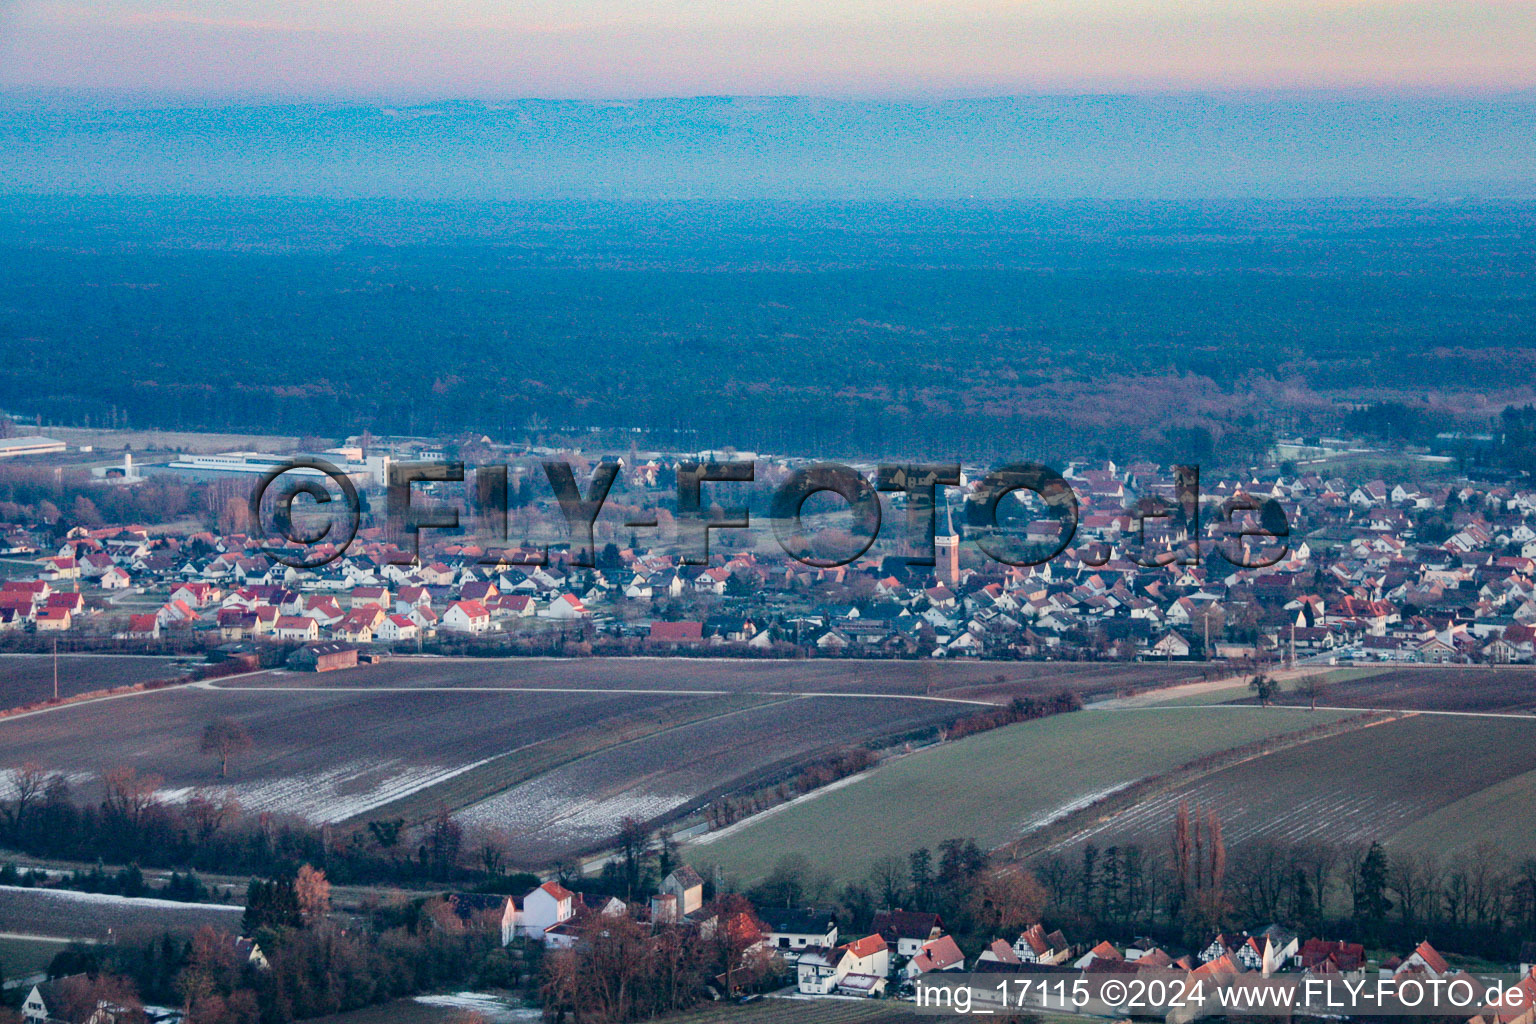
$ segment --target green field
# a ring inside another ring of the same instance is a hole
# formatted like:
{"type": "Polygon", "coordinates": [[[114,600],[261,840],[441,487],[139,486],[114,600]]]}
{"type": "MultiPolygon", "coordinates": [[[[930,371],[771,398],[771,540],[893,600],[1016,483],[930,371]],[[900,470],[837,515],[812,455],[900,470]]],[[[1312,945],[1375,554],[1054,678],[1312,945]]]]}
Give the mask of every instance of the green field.
{"type": "Polygon", "coordinates": [[[1536,855],[1536,818],[1529,810],[1536,795],[1536,771],[1530,771],[1506,779],[1426,815],[1393,836],[1391,841],[1394,845],[1423,850],[1442,856],[1468,850],[1480,842],[1488,841],[1501,850],[1517,856],[1536,855]]]}
{"type": "Polygon", "coordinates": [[[799,852],[839,881],[863,878],[876,860],[938,843],[949,836],[974,837],[985,846],[996,847],[1051,819],[1064,808],[1078,806],[1142,778],[1171,770],[1204,755],[1348,717],[1344,714],[1273,708],[1173,708],[1097,712],[1086,711],[1019,724],[914,753],[874,770],[861,780],[745,822],[735,831],[687,848],[684,856],[698,868],[718,867],[744,885],[763,877],[784,853],[799,852]]]}
{"type": "Polygon", "coordinates": [[[46,941],[5,937],[0,937],[0,969],[3,973],[3,980],[7,982],[44,972],[55,955],[69,946],[68,940],[46,941]]]}

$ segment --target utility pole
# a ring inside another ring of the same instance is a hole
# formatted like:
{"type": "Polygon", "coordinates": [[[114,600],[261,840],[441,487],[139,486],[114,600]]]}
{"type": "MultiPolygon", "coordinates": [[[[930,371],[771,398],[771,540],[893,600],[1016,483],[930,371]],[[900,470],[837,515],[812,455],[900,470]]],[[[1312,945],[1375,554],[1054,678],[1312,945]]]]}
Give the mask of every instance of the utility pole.
{"type": "Polygon", "coordinates": [[[53,640],[53,698],[56,703],[59,698],[58,663],[58,641],[56,636],[53,640]]]}

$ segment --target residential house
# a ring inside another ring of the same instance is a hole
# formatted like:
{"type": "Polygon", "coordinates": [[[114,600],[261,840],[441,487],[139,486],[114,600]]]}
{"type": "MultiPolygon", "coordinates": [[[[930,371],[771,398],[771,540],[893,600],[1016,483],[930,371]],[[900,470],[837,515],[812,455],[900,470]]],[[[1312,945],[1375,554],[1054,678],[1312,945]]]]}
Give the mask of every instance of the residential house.
{"type": "Polygon", "coordinates": [[[405,615],[399,614],[394,614],[385,617],[374,634],[375,638],[383,642],[391,642],[414,641],[419,637],[419,627],[412,619],[405,615]]]}
{"type": "Polygon", "coordinates": [[[550,619],[568,621],[585,619],[590,617],[591,613],[585,606],[582,601],[573,594],[566,593],[558,596],[539,614],[550,619]]]}
{"type": "Polygon", "coordinates": [[[873,934],[835,948],[807,950],[797,961],[797,980],[799,991],[805,994],[825,995],[837,992],[851,977],[853,990],[859,994],[876,995],[882,992],[890,967],[888,946],[882,936],[873,934]]]}
{"type": "Polygon", "coordinates": [[[1073,966],[1080,970],[1086,969],[1096,961],[1124,961],[1124,955],[1108,941],[1102,941],[1073,963],[1073,966]]]}
{"type": "Polygon", "coordinates": [[[35,628],[40,632],[45,631],[67,631],[73,626],[73,617],[70,611],[66,608],[45,607],[37,611],[34,617],[35,628]]]}
{"type": "Polygon", "coordinates": [[[902,976],[909,981],[928,973],[946,971],[963,971],[965,967],[965,958],[952,936],[944,935],[923,945],[902,969],[902,976]]]}
{"type": "Polygon", "coordinates": [[[1071,954],[1072,950],[1063,933],[1058,930],[1047,933],[1041,924],[1036,923],[1019,935],[1012,947],[1015,954],[1021,962],[1045,965],[1058,965],[1066,961],[1071,954]]]}
{"type": "Polygon", "coordinates": [[[311,642],[319,639],[319,626],[315,619],[305,616],[283,615],[276,620],[274,634],[277,640],[294,640],[304,642],[311,642]]]}
{"type": "Polygon", "coordinates": [[[512,898],[508,900],[502,919],[502,944],[510,943],[514,938],[528,938],[542,941],[546,931],[572,918],[575,913],[575,894],[553,880],[536,888],[520,899],[512,898]]]}
{"type": "Polygon", "coordinates": [[[758,916],[763,925],[764,937],[770,946],[781,951],[820,947],[831,948],[837,946],[838,928],[835,915],[812,908],[770,908],[758,910],[758,916]]]}
{"type": "Polygon", "coordinates": [[[478,601],[456,601],[449,605],[442,618],[442,628],[453,632],[472,635],[483,633],[491,629],[491,620],[488,610],[478,601]]]}
{"type": "Polygon", "coordinates": [[[888,946],[900,957],[911,957],[916,955],[923,946],[944,934],[942,919],[936,913],[912,912],[897,909],[876,913],[872,923],[872,930],[883,938],[888,946]]]}

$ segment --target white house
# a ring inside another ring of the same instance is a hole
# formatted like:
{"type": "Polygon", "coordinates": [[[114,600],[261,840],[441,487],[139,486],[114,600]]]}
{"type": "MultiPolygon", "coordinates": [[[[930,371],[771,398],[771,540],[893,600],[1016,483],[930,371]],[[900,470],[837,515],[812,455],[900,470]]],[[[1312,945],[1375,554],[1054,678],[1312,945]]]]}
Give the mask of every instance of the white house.
{"type": "MultiPolygon", "coordinates": [[[[797,979],[799,991],[805,994],[824,995],[832,993],[852,977],[859,979],[874,978],[883,981],[889,973],[889,950],[884,939],[876,933],[836,948],[811,950],[800,957],[797,966],[797,979]]],[[[867,990],[884,987],[856,984],[858,988],[867,990]]]]}
{"type": "Polygon", "coordinates": [[[1174,658],[1181,658],[1188,657],[1191,649],[1189,643],[1178,633],[1171,631],[1155,642],[1149,649],[1148,654],[1153,657],[1174,658]]]}
{"type": "Polygon", "coordinates": [[[274,633],[277,639],[310,642],[317,640],[319,635],[318,623],[312,618],[305,616],[285,616],[278,617],[274,633]]]}
{"type": "Polygon", "coordinates": [[[384,642],[414,641],[419,637],[419,627],[412,619],[405,615],[395,614],[387,616],[379,625],[374,634],[377,639],[384,642]]]}
{"type": "Polygon", "coordinates": [[[442,617],[442,628],[454,632],[469,634],[478,634],[488,631],[491,627],[491,619],[488,611],[479,601],[458,601],[451,604],[442,617]]]}
{"type": "Polygon", "coordinates": [[[576,620],[588,618],[591,614],[575,594],[563,594],[551,601],[548,607],[540,613],[544,617],[559,620],[576,620]]]}
{"type": "Polygon", "coordinates": [[[502,944],[510,943],[514,938],[533,938],[543,941],[547,930],[574,917],[575,894],[566,889],[557,882],[550,881],[533,890],[521,899],[509,899],[503,915],[502,928],[502,944]]]}
{"type": "Polygon", "coordinates": [[[772,947],[781,951],[804,950],[808,948],[832,948],[837,945],[838,929],[835,917],[830,914],[810,909],[792,909],[772,908],[758,910],[758,918],[763,924],[765,941],[772,947]]]}

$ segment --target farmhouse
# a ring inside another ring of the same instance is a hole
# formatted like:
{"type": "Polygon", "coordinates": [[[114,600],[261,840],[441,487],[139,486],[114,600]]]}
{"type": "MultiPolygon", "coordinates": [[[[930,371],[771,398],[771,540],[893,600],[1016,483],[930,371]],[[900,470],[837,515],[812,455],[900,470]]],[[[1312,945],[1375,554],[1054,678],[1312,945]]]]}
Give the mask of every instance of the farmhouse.
{"type": "Polygon", "coordinates": [[[1302,944],[1293,961],[1296,966],[1309,973],[1347,973],[1359,970],[1365,964],[1365,951],[1362,944],[1318,939],[1310,939],[1302,944]]]}
{"type": "Polygon", "coordinates": [[[1080,970],[1088,968],[1097,961],[1121,961],[1125,958],[1119,950],[1106,940],[1099,943],[1076,961],[1072,965],[1080,970]]]}
{"type": "Polygon", "coordinates": [[[348,644],[339,642],[327,642],[306,645],[293,653],[288,660],[289,667],[297,670],[320,672],[356,667],[358,663],[358,649],[348,644]]]}
{"type": "Polygon", "coordinates": [[[1443,978],[1452,971],[1444,958],[1428,941],[1423,941],[1414,951],[1405,958],[1393,958],[1383,963],[1380,972],[1383,977],[1400,977],[1412,974],[1421,974],[1433,979],[1443,978]]]}
{"type": "Polygon", "coordinates": [[[1009,965],[1018,965],[1023,963],[1005,939],[996,939],[978,955],[978,965],[982,963],[995,963],[1009,965]]]}

